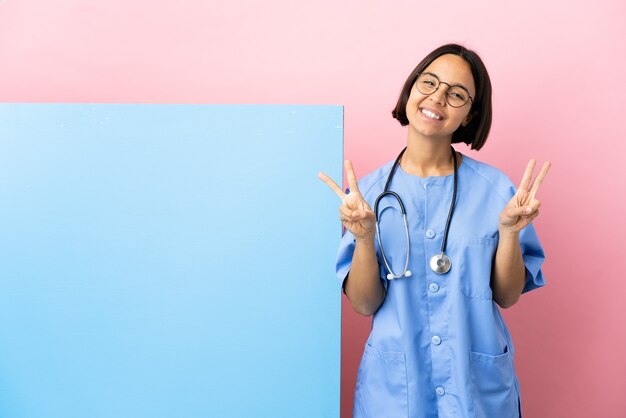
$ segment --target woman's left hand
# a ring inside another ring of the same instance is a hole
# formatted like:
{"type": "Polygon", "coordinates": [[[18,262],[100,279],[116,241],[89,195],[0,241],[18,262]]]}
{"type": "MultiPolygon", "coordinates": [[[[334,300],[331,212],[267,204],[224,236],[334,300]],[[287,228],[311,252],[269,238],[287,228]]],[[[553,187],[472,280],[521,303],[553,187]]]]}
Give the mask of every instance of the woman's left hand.
{"type": "Polygon", "coordinates": [[[537,216],[540,203],[535,197],[551,165],[551,162],[546,162],[535,179],[531,181],[536,163],[536,160],[531,160],[528,164],[520,184],[515,195],[511,199],[500,214],[500,221],[499,228],[502,233],[516,233],[520,231],[532,222],[537,216]]]}

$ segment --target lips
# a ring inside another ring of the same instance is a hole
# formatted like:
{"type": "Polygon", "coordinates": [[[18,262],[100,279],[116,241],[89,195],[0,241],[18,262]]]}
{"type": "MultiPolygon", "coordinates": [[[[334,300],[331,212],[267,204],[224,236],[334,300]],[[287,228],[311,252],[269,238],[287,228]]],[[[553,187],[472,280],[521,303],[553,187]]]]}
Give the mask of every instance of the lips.
{"type": "Polygon", "coordinates": [[[419,108],[420,112],[425,116],[430,119],[435,120],[442,120],[444,116],[440,113],[431,109],[423,108],[419,108]]]}

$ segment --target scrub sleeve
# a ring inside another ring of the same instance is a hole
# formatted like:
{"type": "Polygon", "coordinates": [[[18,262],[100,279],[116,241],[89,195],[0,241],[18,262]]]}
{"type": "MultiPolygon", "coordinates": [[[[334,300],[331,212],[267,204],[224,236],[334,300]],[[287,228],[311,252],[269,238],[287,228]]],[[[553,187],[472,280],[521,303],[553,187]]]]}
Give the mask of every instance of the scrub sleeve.
{"type": "MultiPolygon", "coordinates": [[[[341,283],[342,289],[345,294],[345,280],[349,272],[354,251],[356,246],[356,242],[353,234],[344,228],[344,232],[342,237],[337,255],[336,266],[336,274],[341,283]]],[[[375,243],[379,269],[379,275],[383,286],[387,291],[388,281],[386,278],[387,272],[381,258],[378,243],[375,243]]]]}

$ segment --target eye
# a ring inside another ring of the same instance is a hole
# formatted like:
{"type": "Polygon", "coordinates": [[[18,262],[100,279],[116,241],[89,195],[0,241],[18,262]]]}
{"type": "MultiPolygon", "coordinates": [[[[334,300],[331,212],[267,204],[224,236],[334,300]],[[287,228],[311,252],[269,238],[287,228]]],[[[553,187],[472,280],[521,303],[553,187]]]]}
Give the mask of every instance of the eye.
{"type": "Polygon", "coordinates": [[[437,87],[438,83],[434,80],[430,79],[423,79],[425,80],[420,80],[419,85],[428,89],[433,89],[433,90],[437,87]]]}
{"type": "Polygon", "coordinates": [[[432,94],[438,87],[439,83],[437,79],[429,74],[422,74],[418,79],[416,84],[419,91],[423,94],[432,94]]]}
{"type": "Polygon", "coordinates": [[[463,101],[463,102],[467,100],[468,95],[463,89],[457,88],[453,88],[448,91],[449,98],[450,97],[456,100],[463,101]]]}
{"type": "Polygon", "coordinates": [[[457,99],[464,100],[465,100],[465,96],[461,93],[457,92],[450,92],[450,96],[451,96],[457,99]]]}

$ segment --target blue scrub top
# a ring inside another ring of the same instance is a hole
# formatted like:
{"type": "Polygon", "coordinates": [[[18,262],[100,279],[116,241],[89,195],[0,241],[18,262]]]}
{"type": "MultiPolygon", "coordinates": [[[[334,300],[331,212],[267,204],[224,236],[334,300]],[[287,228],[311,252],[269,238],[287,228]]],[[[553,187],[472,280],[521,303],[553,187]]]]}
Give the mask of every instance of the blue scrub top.
{"type": "MultiPolygon", "coordinates": [[[[498,239],[499,214],[515,192],[514,184],[499,170],[464,155],[458,171],[457,203],[451,223],[446,251],[452,262],[451,270],[445,275],[437,275],[429,267],[429,259],[440,251],[453,190],[453,175],[422,178],[406,173],[399,165],[389,187],[402,197],[406,210],[410,237],[410,276],[388,281],[386,269],[376,242],[381,279],[387,290],[386,299],[373,317],[372,329],[358,370],[353,417],[358,418],[404,417],[417,418],[435,417],[498,418],[520,417],[520,390],[513,363],[514,348],[511,337],[492,295],[490,280],[498,239]]],[[[405,230],[399,206],[394,197],[384,197],[379,205],[380,233],[388,263],[396,274],[403,272],[406,254],[405,230]]],[[[525,293],[545,284],[541,270],[544,254],[532,223],[519,233],[526,273],[525,293]]],[[[372,208],[377,197],[383,190],[393,164],[393,160],[359,180],[359,189],[372,208]]],[[[347,230],[340,243],[336,267],[337,275],[342,283],[349,271],[355,246],[354,236],[347,230]]]]}

